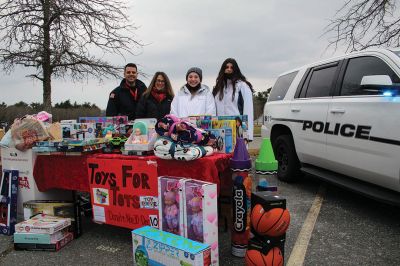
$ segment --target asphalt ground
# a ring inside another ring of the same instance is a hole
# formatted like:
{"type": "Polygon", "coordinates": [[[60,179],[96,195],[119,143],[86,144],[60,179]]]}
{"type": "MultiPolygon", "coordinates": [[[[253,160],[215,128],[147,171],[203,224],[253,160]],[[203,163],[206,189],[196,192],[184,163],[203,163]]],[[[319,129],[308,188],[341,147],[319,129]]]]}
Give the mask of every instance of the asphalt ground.
{"type": "MultiPolygon", "coordinates": [[[[291,217],[291,223],[286,235],[285,250],[285,265],[400,265],[400,208],[395,208],[334,186],[327,185],[311,177],[305,176],[299,182],[291,184],[280,182],[278,186],[278,194],[286,198],[291,217]]],[[[111,226],[92,223],[89,217],[83,217],[83,235],[79,238],[74,240],[58,252],[30,251],[14,251],[12,243],[12,237],[0,235],[0,265],[132,265],[133,260],[132,255],[131,230],[111,226]]],[[[230,231],[219,233],[220,265],[244,265],[244,259],[236,258],[230,254],[230,231]]],[[[257,148],[257,140],[260,145],[261,140],[256,138],[254,142],[250,144],[249,149],[257,148]]],[[[229,213],[230,205],[223,205],[221,210],[224,214],[229,213]]]]}

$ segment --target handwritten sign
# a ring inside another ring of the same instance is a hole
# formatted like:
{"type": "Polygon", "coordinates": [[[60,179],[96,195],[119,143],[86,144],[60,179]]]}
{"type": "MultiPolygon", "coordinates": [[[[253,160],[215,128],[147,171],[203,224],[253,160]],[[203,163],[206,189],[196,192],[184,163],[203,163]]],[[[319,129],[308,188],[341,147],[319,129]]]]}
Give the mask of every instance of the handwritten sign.
{"type": "Polygon", "coordinates": [[[128,160],[97,158],[88,158],[88,173],[93,211],[93,216],[95,221],[127,228],[134,229],[147,225],[153,226],[158,224],[158,195],[157,172],[157,166],[154,162],[150,163],[145,160],[128,160]]]}

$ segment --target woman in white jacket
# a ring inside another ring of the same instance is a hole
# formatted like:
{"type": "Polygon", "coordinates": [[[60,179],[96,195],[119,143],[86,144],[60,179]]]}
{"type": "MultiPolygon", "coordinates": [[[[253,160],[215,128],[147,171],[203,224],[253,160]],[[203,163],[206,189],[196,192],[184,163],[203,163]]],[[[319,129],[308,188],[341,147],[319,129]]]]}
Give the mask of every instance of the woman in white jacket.
{"type": "Polygon", "coordinates": [[[248,132],[247,141],[253,141],[253,122],[254,118],[253,103],[253,89],[251,83],[247,81],[245,77],[241,72],[236,60],[232,58],[228,58],[223,63],[220,69],[213,92],[215,100],[217,115],[220,116],[225,116],[248,115],[248,132]]]}
{"type": "Polygon", "coordinates": [[[187,84],[184,85],[175,96],[171,104],[171,114],[181,118],[190,116],[203,115],[216,115],[216,109],[215,105],[214,98],[210,89],[205,85],[201,84],[202,78],[202,70],[196,67],[192,67],[187,71],[186,78],[187,84]]]}

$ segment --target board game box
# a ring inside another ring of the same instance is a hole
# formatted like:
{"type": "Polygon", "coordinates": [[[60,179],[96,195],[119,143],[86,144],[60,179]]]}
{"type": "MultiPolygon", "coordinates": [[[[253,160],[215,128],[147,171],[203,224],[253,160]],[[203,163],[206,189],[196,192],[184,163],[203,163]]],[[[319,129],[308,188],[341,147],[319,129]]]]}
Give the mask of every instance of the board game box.
{"type": "Polygon", "coordinates": [[[19,223],[15,225],[15,232],[22,233],[41,233],[52,234],[67,227],[71,225],[71,218],[62,218],[48,215],[44,214],[40,214],[35,216],[28,220],[19,223]]]}

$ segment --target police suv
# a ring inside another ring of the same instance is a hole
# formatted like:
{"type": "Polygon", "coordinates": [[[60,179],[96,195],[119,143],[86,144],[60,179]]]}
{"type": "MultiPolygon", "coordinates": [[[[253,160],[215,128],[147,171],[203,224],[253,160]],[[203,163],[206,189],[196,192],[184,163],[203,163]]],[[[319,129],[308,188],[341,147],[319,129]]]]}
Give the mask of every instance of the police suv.
{"type": "Polygon", "coordinates": [[[299,172],[304,172],[395,205],[400,205],[400,50],[388,50],[384,49],[357,52],[307,65],[282,74],[278,78],[272,89],[264,109],[264,120],[262,128],[262,135],[271,139],[276,158],[279,164],[278,179],[290,182],[300,177],[299,172]]]}

